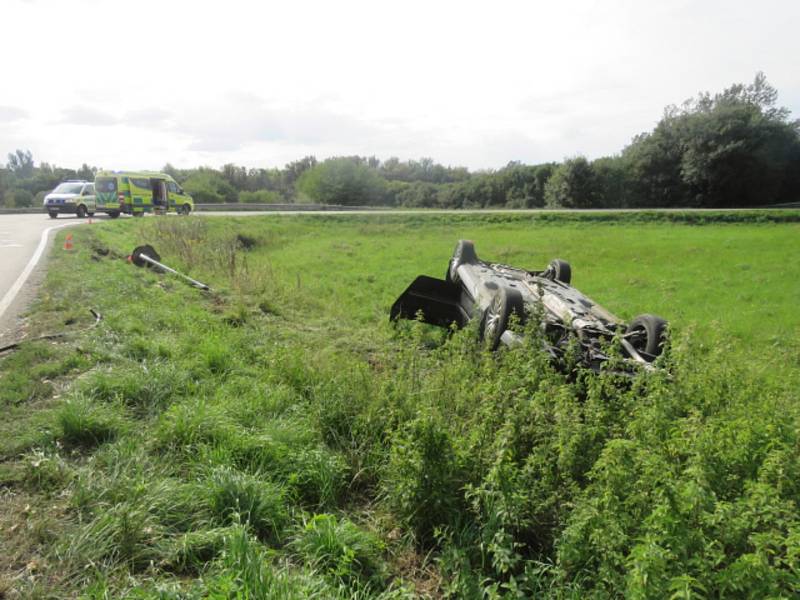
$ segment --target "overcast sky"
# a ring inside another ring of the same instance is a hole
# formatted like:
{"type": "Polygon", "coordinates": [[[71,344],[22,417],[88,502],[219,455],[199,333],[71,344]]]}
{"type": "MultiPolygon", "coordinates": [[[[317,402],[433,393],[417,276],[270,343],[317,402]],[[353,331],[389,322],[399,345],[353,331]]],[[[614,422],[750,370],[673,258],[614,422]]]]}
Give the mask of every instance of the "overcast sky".
{"type": "Polygon", "coordinates": [[[678,103],[702,90],[719,91],[734,82],[750,82],[760,70],[779,91],[779,102],[800,118],[800,0],[724,1],[519,1],[326,1],[0,0],[2,73],[0,92],[0,163],[15,148],[31,149],[36,160],[74,168],[83,163],[111,169],[157,169],[169,162],[179,167],[233,163],[254,167],[277,167],[308,154],[324,156],[357,154],[406,159],[427,156],[445,164],[497,169],[512,160],[536,163],[582,154],[590,158],[617,153],[638,133],[652,129],[667,104],[678,103]]]}

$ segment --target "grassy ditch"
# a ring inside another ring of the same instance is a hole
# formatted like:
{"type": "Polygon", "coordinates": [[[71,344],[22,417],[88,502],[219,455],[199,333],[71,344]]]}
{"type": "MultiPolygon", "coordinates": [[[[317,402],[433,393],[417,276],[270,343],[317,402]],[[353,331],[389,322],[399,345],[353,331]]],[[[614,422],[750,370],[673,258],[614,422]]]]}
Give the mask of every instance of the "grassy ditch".
{"type": "Polygon", "coordinates": [[[35,332],[66,331],[66,339],[29,343],[0,362],[0,488],[4,497],[0,510],[0,593],[30,597],[240,598],[569,597],[789,597],[800,587],[800,455],[797,386],[800,381],[800,320],[795,309],[800,267],[794,260],[800,226],[793,223],[694,224],[541,220],[535,217],[378,215],[123,220],[74,230],[74,252],[54,251],[48,279],[30,318],[35,332]],[[540,268],[557,255],[572,262],[574,285],[623,318],[651,311],[673,322],[672,348],[663,371],[623,382],[617,376],[555,372],[531,346],[493,355],[479,349],[470,330],[448,336],[411,322],[394,329],[386,322],[390,303],[418,273],[441,276],[458,237],[473,238],[480,256],[516,265],[540,268]],[[152,243],[166,262],[211,285],[209,294],[128,264],[124,256],[140,243],[152,243]],[[104,314],[96,328],[89,307],[104,314]]]}

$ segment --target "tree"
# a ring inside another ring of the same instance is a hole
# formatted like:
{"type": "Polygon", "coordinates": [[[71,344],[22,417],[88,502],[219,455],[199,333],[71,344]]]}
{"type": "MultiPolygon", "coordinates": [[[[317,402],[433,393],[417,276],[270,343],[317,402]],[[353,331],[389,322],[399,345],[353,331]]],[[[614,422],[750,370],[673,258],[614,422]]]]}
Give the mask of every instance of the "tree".
{"type": "Polygon", "coordinates": [[[33,204],[34,196],[29,190],[19,188],[11,191],[11,197],[12,201],[10,206],[15,207],[31,207],[33,204]]]}
{"type": "Polygon", "coordinates": [[[81,167],[76,174],[78,179],[93,181],[97,171],[97,167],[90,167],[84,162],[81,167]]]}
{"type": "Polygon", "coordinates": [[[800,123],[789,121],[789,110],[776,106],[777,91],[769,85],[763,73],[758,73],[751,85],[736,84],[717,94],[701,93],[694,99],[687,100],[681,107],[669,106],[652,133],[637,136],[623,152],[632,184],[630,200],[634,206],[753,206],[793,200],[798,187],[797,169],[800,164],[800,123]]]}
{"type": "Polygon", "coordinates": [[[557,167],[545,187],[545,199],[547,206],[553,207],[576,208],[589,208],[595,206],[596,199],[595,180],[594,172],[590,164],[585,157],[580,156],[566,160],[561,165],[557,167]]]}
{"type": "Polygon", "coordinates": [[[180,176],[178,170],[169,162],[162,167],[161,172],[169,175],[178,182],[183,180],[179,178],[180,176]]]}
{"type": "Polygon", "coordinates": [[[18,149],[13,153],[8,153],[8,169],[14,173],[18,178],[28,178],[33,175],[34,163],[31,152],[29,150],[25,151],[18,149]]]}
{"type": "Polygon", "coordinates": [[[412,183],[392,182],[396,184],[399,183],[404,187],[396,194],[396,202],[402,206],[411,207],[423,207],[428,208],[438,206],[438,194],[439,186],[431,183],[417,181],[412,183]]]}
{"type": "Polygon", "coordinates": [[[0,206],[4,206],[8,205],[8,201],[10,200],[8,191],[10,187],[11,180],[13,176],[9,170],[0,166],[0,206]]]}
{"type": "Polygon", "coordinates": [[[194,172],[184,181],[183,186],[186,191],[193,196],[194,200],[198,203],[221,203],[225,202],[232,203],[237,201],[238,196],[236,191],[224,177],[216,170],[207,168],[203,168],[194,172]]]}
{"type": "Polygon", "coordinates": [[[342,157],[329,159],[305,171],[298,180],[297,189],[315,201],[326,204],[355,205],[363,205],[378,204],[382,201],[386,188],[386,182],[376,171],[350,157],[342,157]]]}
{"type": "Polygon", "coordinates": [[[294,186],[295,184],[305,171],[314,167],[317,165],[317,160],[314,156],[310,155],[299,160],[286,164],[284,170],[284,176],[286,183],[290,186],[294,186]]]}
{"type": "Polygon", "coordinates": [[[620,156],[598,158],[592,162],[591,166],[594,176],[594,182],[595,206],[607,208],[617,208],[629,206],[629,188],[630,184],[627,171],[627,165],[620,156]]]}

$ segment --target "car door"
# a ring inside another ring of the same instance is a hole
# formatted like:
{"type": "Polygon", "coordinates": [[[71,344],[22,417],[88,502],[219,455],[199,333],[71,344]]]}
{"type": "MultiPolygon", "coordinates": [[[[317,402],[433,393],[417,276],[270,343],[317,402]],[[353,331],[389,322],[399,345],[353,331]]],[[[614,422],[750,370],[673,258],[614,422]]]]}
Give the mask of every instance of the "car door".
{"type": "Polygon", "coordinates": [[[177,210],[178,204],[180,200],[178,192],[178,187],[176,183],[172,181],[168,181],[167,184],[168,199],[168,203],[169,209],[173,209],[177,210]]]}
{"type": "Polygon", "coordinates": [[[175,209],[179,213],[182,209],[185,204],[192,205],[191,199],[175,181],[168,181],[167,185],[169,197],[169,205],[171,209],[175,209]]]}
{"type": "Polygon", "coordinates": [[[86,207],[88,213],[95,213],[96,209],[96,204],[95,191],[94,184],[90,183],[89,184],[85,184],[81,192],[81,201],[86,207]]]}

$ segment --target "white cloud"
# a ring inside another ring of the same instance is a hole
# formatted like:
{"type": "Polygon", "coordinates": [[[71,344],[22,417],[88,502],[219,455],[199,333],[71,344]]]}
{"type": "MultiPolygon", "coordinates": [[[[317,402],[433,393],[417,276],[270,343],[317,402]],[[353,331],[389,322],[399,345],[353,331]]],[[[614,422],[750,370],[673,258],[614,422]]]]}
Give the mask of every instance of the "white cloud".
{"type": "Polygon", "coordinates": [[[28,117],[28,112],[25,110],[17,107],[9,106],[0,106],[0,123],[10,123],[24,119],[28,117]]]}
{"type": "Polygon", "coordinates": [[[61,116],[60,123],[75,125],[92,126],[105,126],[117,124],[120,121],[114,116],[94,108],[82,106],[73,106],[63,110],[61,116]]]}

